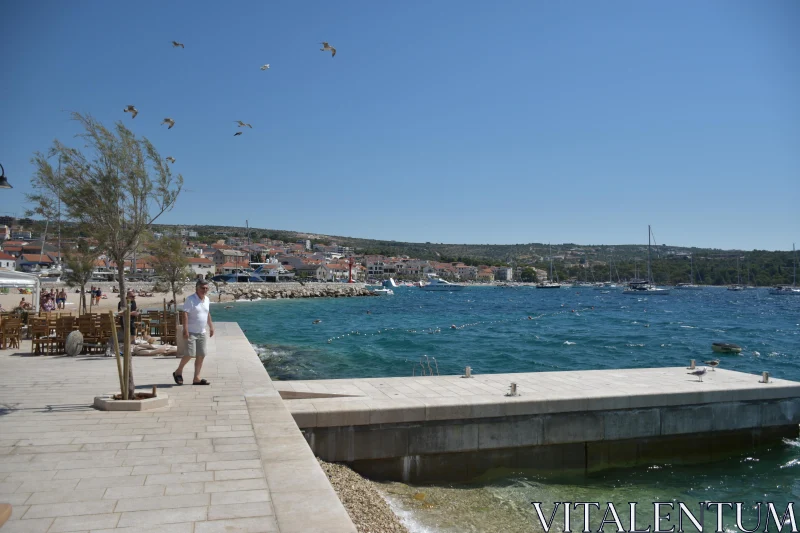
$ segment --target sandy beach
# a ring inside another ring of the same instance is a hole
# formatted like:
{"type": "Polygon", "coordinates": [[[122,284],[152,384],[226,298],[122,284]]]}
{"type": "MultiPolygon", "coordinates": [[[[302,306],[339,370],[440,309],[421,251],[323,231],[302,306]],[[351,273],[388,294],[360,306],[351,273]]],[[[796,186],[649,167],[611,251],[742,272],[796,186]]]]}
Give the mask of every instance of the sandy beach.
{"type": "MultiPolygon", "coordinates": [[[[112,292],[112,288],[117,286],[113,284],[104,283],[100,284],[104,296],[99,305],[92,306],[92,312],[106,312],[110,310],[116,312],[119,301],[119,293],[112,292]]],[[[165,302],[169,302],[172,298],[172,293],[153,293],[152,297],[136,296],[137,307],[141,310],[162,310],[165,302]]],[[[67,287],[62,283],[44,283],[42,291],[53,288],[57,291],[64,286],[67,292],[67,299],[65,311],[72,311],[74,315],[79,315],[78,308],[81,294],[75,293],[76,289],[67,287]]],[[[8,294],[0,294],[0,304],[4,310],[8,311],[18,306],[22,297],[28,302],[32,302],[32,294],[20,294],[17,289],[10,289],[8,294]]],[[[134,283],[125,285],[135,290],[142,289],[152,293],[152,283],[134,283]]],[[[178,295],[178,305],[182,304],[186,297],[194,292],[194,285],[186,286],[182,293],[178,295]]],[[[213,303],[217,300],[217,293],[208,295],[213,303]]]]}

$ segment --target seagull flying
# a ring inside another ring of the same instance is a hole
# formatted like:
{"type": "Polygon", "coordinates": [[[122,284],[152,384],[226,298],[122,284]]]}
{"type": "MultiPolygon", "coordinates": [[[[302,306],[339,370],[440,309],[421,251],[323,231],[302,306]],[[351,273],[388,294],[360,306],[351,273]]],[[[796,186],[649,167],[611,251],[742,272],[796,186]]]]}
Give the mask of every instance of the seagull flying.
{"type": "Polygon", "coordinates": [[[687,373],[687,374],[696,376],[698,377],[700,382],[702,382],[703,381],[702,376],[706,374],[707,370],[705,367],[704,368],[687,373]]]}
{"type": "Polygon", "coordinates": [[[262,72],[264,70],[266,70],[270,68],[270,65],[268,64],[266,64],[261,67],[262,72]]]}
{"type": "Polygon", "coordinates": [[[167,161],[174,164],[176,160],[174,157],[169,156],[165,158],[166,160],[167,161]]]}
{"type": "Polygon", "coordinates": [[[252,125],[248,123],[242,122],[244,121],[236,120],[238,121],[234,121],[238,124],[238,127],[244,127],[246,126],[252,129],[252,125]]]}
{"type": "Polygon", "coordinates": [[[713,372],[714,370],[720,363],[720,360],[716,359],[718,360],[715,360],[705,361],[705,364],[711,367],[713,372]]]}
{"type": "Polygon", "coordinates": [[[323,48],[320,49],[320,51],[330,51],[332,55],[332,59],[336,54],[336,50],[334,47],[330,46],[328,42],[322,42],[323,48]]]}
{"type": "Polygon", "coordinates": [[[132,105],[128,105],[123,111],[127,113],[128,112],[132,113],[132,118],[136,117],[138,113],[138,110],[132,105]]]}
{"type": "Polygon", "coordinates": [[[184,44],[180,43],[176,41],[172,41],[172,44],[174,48],[180,47],[181,49],[185,48],[184,44]]]}
{"type": "Polygon", "coordinates": [[[239,131],[241,132],[237,132],[233,135],[236,136],[242,135],[243,132],[239,131]]]}
{"type": "Polygon", "coordinates": [[[169,118],[165,118],[161,125],[168,124],[168,129],[170,129],[174,126],[175,122],[174,120],[168,117],[169,118]]]}

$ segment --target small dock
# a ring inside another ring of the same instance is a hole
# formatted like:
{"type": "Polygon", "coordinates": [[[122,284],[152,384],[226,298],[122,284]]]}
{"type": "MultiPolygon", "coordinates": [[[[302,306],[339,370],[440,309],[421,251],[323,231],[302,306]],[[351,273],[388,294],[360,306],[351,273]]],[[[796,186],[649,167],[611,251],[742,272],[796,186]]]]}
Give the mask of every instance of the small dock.
{"type": "Polygon", "coordinates": [[[800,383],[771,378],[764,384],[761,376],[720,369],[706,372],[702,382],[686,367],[480,375],[471,377],[451,376],[274,382],[315,454],[326,460],[346,462],[371,477],[416,482],[469,480],[499,466],[537,471],[574,470],[587,472],[654,461],[710,461],[788,437],[797,438],[800,419],[800,383]],[[511,383],[515,383],[518,396],[509,396],[511,383]]]}

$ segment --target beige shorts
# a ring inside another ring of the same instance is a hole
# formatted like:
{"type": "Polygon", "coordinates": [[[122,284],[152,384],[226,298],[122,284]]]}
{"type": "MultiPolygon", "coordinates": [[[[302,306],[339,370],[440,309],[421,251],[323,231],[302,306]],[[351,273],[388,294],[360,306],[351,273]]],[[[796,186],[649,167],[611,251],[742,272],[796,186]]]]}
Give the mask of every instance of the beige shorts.
{"type": "Polygon", "coordinates": [[[190,333],[187,342],[186,356],[191,357],[205,357],[206,355],[207,339],[205,334],[199,333],[190,333]]]}

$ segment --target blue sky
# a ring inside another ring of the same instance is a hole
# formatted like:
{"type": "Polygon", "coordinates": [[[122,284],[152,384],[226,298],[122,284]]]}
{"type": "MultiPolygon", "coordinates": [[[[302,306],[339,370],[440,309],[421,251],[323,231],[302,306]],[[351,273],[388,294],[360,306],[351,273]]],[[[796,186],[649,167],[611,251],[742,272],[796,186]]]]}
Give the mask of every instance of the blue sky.
{"type": "Polygon", "coordinates": [[[800,239],[800,1],[734,1],[481,2],[477,1],[346,2],[33,2],[9,0],[0,3],[0,160],[14,189],[0,191],[0,212],[22,215],[32,173],[31,154],[48,149],[55,137],[78,147],[76,125],[62,109],[89,113],[109,125],[118,120],[153,141],[164,157],[173,156],[187,188],[174,210],[158,220],[165,223],[241,225],[412,242],[485,243],[559,242],[625,244],[645,243],[650,223],[659,243],[726,248],[788,249],[800,239]],[[337,48],[336,58],[318,50],[323,39],[337,48]],[[255,126],[235,138],[236,119],[255,126]],[[136,120],[121,111],[130,103],[140,110],[136,120]],[[167,115],[177,120],[173,130],[159,125],[167,115]],[[185,43],[185,49],[173,49],[172,39],[185,43]]]}

